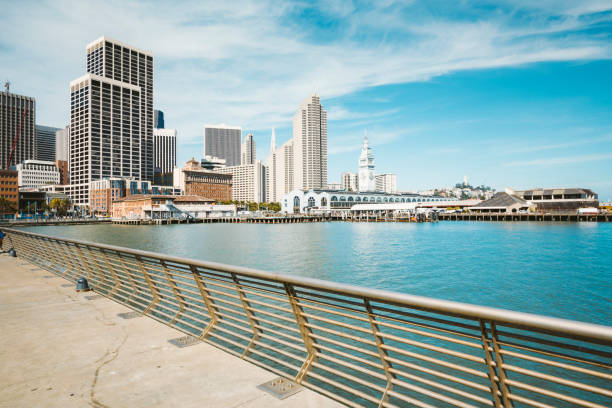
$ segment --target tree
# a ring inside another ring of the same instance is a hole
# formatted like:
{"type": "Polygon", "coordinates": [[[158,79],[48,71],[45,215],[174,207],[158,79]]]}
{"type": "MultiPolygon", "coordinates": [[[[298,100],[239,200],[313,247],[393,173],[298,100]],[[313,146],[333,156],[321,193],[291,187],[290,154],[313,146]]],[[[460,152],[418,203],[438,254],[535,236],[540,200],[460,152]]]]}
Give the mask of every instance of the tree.
{"type": "Polygon", "coordinates": [[[268,204],[268,209],[269,211],[278,212],[281,210],[281,206],[280,203],[276,202],[271,202],[269,203],[268,204]]]}
{"type": "Polygon", "coordinates": [[[250,202],[249,201],[248,206],[249,211],[257,211],[258,209],[258,204],[254,202],[250,202]]]}

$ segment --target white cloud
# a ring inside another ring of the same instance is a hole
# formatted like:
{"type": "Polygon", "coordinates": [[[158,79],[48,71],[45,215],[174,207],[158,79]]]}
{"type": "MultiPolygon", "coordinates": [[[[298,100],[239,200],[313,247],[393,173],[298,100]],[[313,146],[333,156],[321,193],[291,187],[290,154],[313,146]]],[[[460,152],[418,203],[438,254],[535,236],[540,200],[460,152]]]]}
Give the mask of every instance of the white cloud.
{"type": "MultiPolygon", "coordinates": [[[[154,3],[129,0],[102,2],[50,0],[42,3],[16,2],[4,5],[0,23],[5,29],[0,44],[0,74],[12,80],[15,92],[36,96],[40,123],[61,126],[68,122],[68,82],[85,72],[85,45],[102,34],[155,53],[155,106],[165,111],[167,126],[179,129],[179,142],[192,143],[201,140],[202,123],[224,122],[252,129],[289,126],[292,114],[302,99],[311,92],[318,91],[324,100],[349,94],[371,86],[426,80],[453,71],[512,66],[536,62],[611,58],[611,48],[606,39],[577,34],[576,30],[584,27],[583,14],[606,9],[606,4],[598,1],[583,2],[580,8],[567,1],[557,8],[550,1],[538,8],[523,4],[533,14],[531,23],[517,28],[510,13],[493,13],[475,21],[453,21],[452,16],[433,18],[427,15],[410,15],[402,10],[403,2],[373,3],[369,11],[357,11],[351,2],[326,3],[320,11],[345,27],[322,38],[309,25],[289,17],[306,5],[299,3],[260,1],[154,3]],[[566,31],[568,35],[544,35],[566,31]],[[555,19],[543,18],[550,14],[558,15],[555,19]]],[[[354,118],[359,114],[339,107],[330,110],[330,120],[354,118]]],[[[330,154],[345,148],[332,146],[337,135],[330,135],[330,154]]]]}
{"type": "Polygon", "coordinates": [[[552,166],[569,164],[578,163],[599,161],[612,159],[612,153],[605,153],[603,154],[592,154],[577,156],[558,157],[523,161],[517,161],[511,162],[506,165],[510,166],[552,166]]]}

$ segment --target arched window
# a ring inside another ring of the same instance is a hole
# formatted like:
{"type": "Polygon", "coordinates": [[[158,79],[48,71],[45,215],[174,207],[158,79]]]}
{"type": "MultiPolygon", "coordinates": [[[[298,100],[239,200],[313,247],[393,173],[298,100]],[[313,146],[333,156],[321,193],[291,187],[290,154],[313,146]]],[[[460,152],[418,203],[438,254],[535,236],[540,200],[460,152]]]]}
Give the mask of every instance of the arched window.
{"type": "Polygon", "coordinates": [[[349,196],[348,199],[349,202],[353,202],[354,200],[352,196],[349,196]]]}
{"type": "Polygon", "coordinates": [[[384,197],[383,201],[386,202],[388,202],[389,201],[387,197],[384,197]]]}
{"type": "Polygon", "coordinates": [[[294,207],[299,208],[300,206],[300,198],[296,196],[295,198],[294,196],[294,207]]]}
{"type": "Polygon", "coordinates": [[[327,200],[324,196],[321,200],[321,205],[322,207],[326,207],[327,205],[327,200]]]}
{"type": "Polygon", "coordinates": [[[332,196],[331,199],[332,202],[338,201],[338,200],[336,196],[332,196]]]}
{"type": "Polygon", "coordinates": [[[340,197],[340,201],[346,201],[346,197],[342,196],[340,197]]]}
{"type": "Polygon", "coordinates": [[[376,199],[377,200],[375,201],[380,203],[381,201],[381,197],[377,197],[376,199]]]}
{"type": "Polygon", "coordinates": [[[401,198],[401,202],[405,202],[405,199],[403,198],[401,198]]]}
{"type": "Polygon", "coordinates": [[[308,207],[314,207],[315,205],[315,201],[314,197],[309,197],[308,200],[308,207]]]}
{"type": "Polygon", "coordinates": [[[355,200],[357,202],[361,202],[361,199],[358,195],[355,200]]]}
{"type": "Polygon", "coordinates": [[[368,202],[368,198],[367,197],[363,197],[363,202],[368,202]]]}

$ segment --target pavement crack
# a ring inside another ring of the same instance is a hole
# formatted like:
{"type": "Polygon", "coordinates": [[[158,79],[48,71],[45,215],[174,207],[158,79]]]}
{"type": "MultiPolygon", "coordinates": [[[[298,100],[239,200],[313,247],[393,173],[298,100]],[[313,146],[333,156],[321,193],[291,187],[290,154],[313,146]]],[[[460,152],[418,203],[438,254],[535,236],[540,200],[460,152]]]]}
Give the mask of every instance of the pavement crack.
{"type": "Polygon", "coordinates": [[[91,385],[90,390],[90,405],[95,408],[109,408],[108,406],[98,401],[95,397],[95,388],[98,382],[99,374],[101,369],[106,365],[112,362],[118,357],[120,348],[124,345],[128,336],[126,332],[124,337],[120,344],[112,351],[107,350],[105,354],[99,359],[95,362],[100,362],[94,373],[94,378],[91,385]]]}

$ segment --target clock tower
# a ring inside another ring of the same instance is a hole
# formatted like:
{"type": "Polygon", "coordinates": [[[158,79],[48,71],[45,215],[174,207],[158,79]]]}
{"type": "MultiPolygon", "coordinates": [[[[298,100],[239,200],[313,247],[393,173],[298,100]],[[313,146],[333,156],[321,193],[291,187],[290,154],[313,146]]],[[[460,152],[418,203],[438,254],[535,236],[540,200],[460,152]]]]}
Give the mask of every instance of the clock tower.
{"type": "Polygon", "coordinates": [[[367,134],[364,134],[364,142],[359,160],[359,192],[372,192],[376,190],[375,182],[374,169],[374,158],[370,148],[369,149],[367,134]]]}

